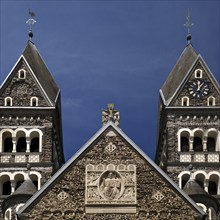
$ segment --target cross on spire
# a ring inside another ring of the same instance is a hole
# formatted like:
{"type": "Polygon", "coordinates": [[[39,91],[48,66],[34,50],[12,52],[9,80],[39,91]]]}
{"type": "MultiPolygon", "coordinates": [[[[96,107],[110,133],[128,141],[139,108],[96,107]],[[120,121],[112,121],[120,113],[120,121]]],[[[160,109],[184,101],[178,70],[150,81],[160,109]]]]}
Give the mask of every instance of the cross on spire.
{"type": "Polygon", "coordinates": [[[188,44],[190,44],[191,36],[190,32],[190,28],[194,25],[191,21],[191,13],[190,9],[188,9],[188,13],[186,17],[186,23],[184,25],[187,29],[187,34],[188,32],[187,37],[188,44]]]}
{"type": "Polygon", "coordinates": [[[30,17],[26,22],[29,26],[29,33],[30,41],[32,39],[33,35],[32,31],[32,27],[34,24],[35,22],[36,24],[36,20],[34,20],[34,17],[36,17],[36,14],[32,11],[29,9],[29,13],[30,17]]]}

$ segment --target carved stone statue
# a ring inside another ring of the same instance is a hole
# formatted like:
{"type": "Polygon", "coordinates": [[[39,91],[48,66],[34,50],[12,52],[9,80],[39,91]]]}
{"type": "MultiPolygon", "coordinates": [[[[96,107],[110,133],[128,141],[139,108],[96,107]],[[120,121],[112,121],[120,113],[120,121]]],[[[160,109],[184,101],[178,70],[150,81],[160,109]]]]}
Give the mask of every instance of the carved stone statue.
{"type": "Polygon", "coordinates": [[[102,110],[102,123],[103,127],[108,121],[110,121],[114,122],[116,126],[119,126],[119,118],[120,120],[119,112],[118,110],[114,110],[114,104],[108,104],[108,109],[106,110],[102,110]]]}

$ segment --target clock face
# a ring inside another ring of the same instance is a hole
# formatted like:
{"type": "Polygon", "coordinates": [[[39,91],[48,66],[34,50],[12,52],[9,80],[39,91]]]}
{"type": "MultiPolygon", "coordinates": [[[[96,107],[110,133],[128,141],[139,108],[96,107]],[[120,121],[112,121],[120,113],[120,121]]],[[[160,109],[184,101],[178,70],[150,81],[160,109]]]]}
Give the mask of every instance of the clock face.
{"type": "Polygon", "coordinates": [[[208,83],[204,80],[197,79],[192,81],[191,81],[188,88],[189,94],[193,97],[197,98],[201,98],[205,96],[209,93],[209,88],[208,83]]]}

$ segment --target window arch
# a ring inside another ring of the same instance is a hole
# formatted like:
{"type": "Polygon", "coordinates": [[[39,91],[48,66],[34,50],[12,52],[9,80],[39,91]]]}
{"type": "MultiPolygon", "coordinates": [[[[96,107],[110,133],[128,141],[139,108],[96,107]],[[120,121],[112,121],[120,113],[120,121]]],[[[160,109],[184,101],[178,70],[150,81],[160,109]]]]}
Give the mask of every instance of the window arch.
{"type": "Polygon", "coordinates": [[[217,195],[218,193],[219,179],[219,175],[215,173],[212,173],[209,177],[208,192],[209,194],[213,195],[217,195]]]}
{"type": "Polygon", "coordinates": [[[200,173],[195,174],[195,180],[204,190],[204,185],[206,177],[205,176],[203,173],[199,172],[200,173]]]}
{"type": "Polygon", "coordinates": [[[34,107],[38,106],[38,98],[36,97],[32,97],[30,103],[30,105],[34,107]]]}
{"type": "Polygon", "coordinates": [[[13,150],[12,134],[11,132],[7,131],[5,131],[2,135],[2,152],[12,152],[13,150]]]}
{"type": "Polygon", "coordinates": [[[195,152],[199,152],[203,151],[203,131],[199,130],[197,130],[194,132],[193,145],[193,149],[195,152]]]}
{"type": "Polygon", "coordinates": [[[180,146],[181,152],[188,152],[189,150],[189,137],[190,135],[188,131],[182,131],[180,137],[180,146]]]}
{"type": "Polygon", "coordinates": [[[10,195],[12,191],[11,190],[11,186],[10,177],[7,175],[2,175],[0,179],[0,194],[3,195],[10,195]]]}
{"type": "Polygon", "coordinates": [[[216,151],[216,147],[217,135],[218,135],[216,130],[210,130],[209,132],[208,130],[207,145],[207,151],[211,152],[215,152],[216,151]]]}
{"type": "Polygon", "coordinates": [[[39,185],[40,185],[38,176],[35,174],[30,174],[30,178],[38,190],[40,187],[39,185]]]}
{"type": "Polygon", "coordinates": [[[17,142],[16,147],[16,152],[26,152],[27,143],[26,140],[26,135],[24,131],[18,131],[16,135],[17,142]]]}
{"type": "Polygon", "coordinates": [[[11,97],[7,97],[6,96],[4,105],[7,106],[12,106],[12,98],[11,97]]]}
{"type": "Polygon", "coordinates": [[[195,78],[202,78],[202,73],[203,73],[202,69],[196,69],[195,72],[195,78]]]}
{"type": "Polygon", "coordinates": [[[211,96],[207,98],[207,105],[210,106],[215,106],[215,98],[212,96],[211,96]]]}
{"type": "Polygon", "coordinates": [[[189,98],[187,96],[183,96],[185,97],[182,97],[182,106],[189,106],[189,98]]]}
{"type": "Polygon", "coordinates": [[[187,174],[183,174],[181,178],[181,188],[183,188],[190,178],[190,174],[188,172],[187,174]]]}
{"type": "Polygon", "coordinates": [[[24,181],[24,175],[20,173],[19,173],[14,176],[15,186],[15,191],[24,181]]]}
{"type": "Polygon", "coordinates": [[[37,131],[33,131],[32,133],[31,131],[30,138],[30,152],[39,152],[39,133],[37,131]]]}
{"type": "Polygon", "coordinates": [[[25,79],[26,77],[26,70],[22,69],[21,68],[18,72],[18,78],[21,79],[25,79]]]}

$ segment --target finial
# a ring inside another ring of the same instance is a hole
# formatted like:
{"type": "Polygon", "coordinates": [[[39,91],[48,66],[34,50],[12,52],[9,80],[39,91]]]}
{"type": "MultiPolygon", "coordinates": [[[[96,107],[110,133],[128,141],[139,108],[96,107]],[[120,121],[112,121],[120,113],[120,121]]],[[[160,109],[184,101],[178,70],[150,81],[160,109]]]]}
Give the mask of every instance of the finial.
{"type": "Polygon", "coordinates": [[[102,110],[102,123],[103,127],[108,121],[110,121],[114,122],[116,126],[119,126],[119,119],[120,119],[119,115],[119,111],[114,109],[114,104],[110,103],[112,104],[108,104],[108,109],[106,110],[102,110]]]}
{"type": "Polygon", "coordinates": [[[36,17],[36,14],[32,11],[29,9],[29,13],[30,17],[26,22],[29,26],[29,35],[30,41],[33,37],[32,27],[34,24],[35,22],[36,24],[36,20],[34,20],[34,17],[36,17]]]}
{"type": "Polygon", "coordinates": [[[195,24],[191,23],[190,17],[191,19],[191,13],[190,9],[188,9],[188,13],[186,17],[186,23],[184,25],[187,29],[187,41],[189,45],[190,43],[191,38],[190,29],[190,28],[195,24]]]}

